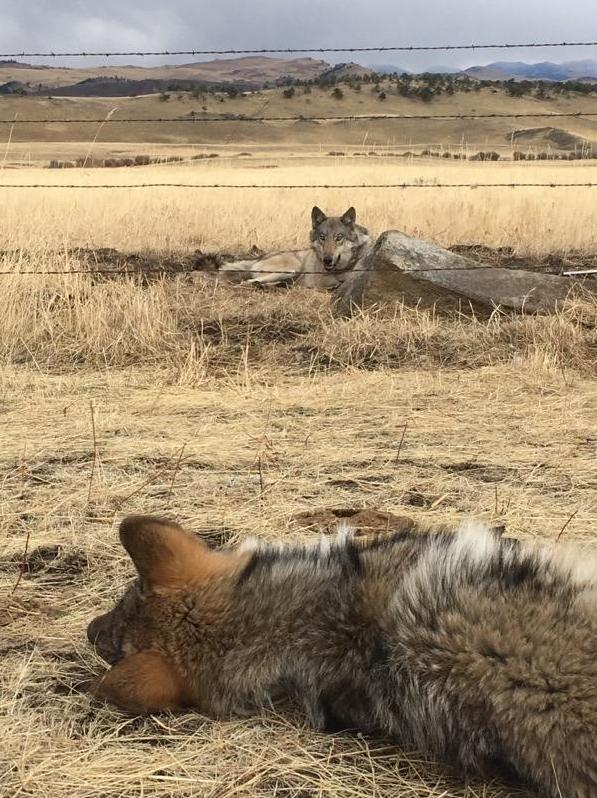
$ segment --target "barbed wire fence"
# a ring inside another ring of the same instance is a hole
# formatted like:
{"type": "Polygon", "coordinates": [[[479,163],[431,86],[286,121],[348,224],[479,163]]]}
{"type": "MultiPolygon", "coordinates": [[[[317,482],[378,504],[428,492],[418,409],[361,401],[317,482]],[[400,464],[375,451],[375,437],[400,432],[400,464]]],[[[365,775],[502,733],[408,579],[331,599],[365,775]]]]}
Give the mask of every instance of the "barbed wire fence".
{"type": "MultiPolygon", "coordinates": [[[[26,118],[0,119],[0,126],[14,126],[24,124],[32,125],[131,124],[189,124],[293,122],[307,121],[328,122],[393,121],[503,119],[530,119],[597,118],[597,111],[559,112],[533,112],[389,114],[305,115],[252,116],[241,114],[236,115],[172,117],[128,117],[120,119],[112,113],[106,118],[26,118]]],[[[23,58],[71,58],[158,57],[242,55],[307,54],[415,52],[445,52],[580,47],[597,47],[597,41],[557,41],[551,42],[490,43],[427,45],[397,45],[366,47],[353,46],[333,47],[234,49],[208,49],[124,51],[59,51],[48,48],[43,50],[0,53],[0,60],[23,58]]],[[[45,190],[49,189],[90,190],[172,189],[205,190],[231,189],[236,190],[275,190],[386,189],[390,190],[433,189],[508,189],[531,188],[553,189],[578,188],[592,189],[597,187],[597,181],[573,182],[426,182],[421,180],[414,182],[380,183],[333,183],[287,184],[162,182],[85,184],[81,183],[23,183],[1,182],[0,189],[45,190]]],[[[86,269],[37,271],[21,270],[0,270],[0,276],[15,275],[35,275],[116,274],[139,275],[139,269],[86,269]]],[[[176,273],[172,268],[162,270],[153,268],[148,273],[176,273]]],[[[251,274],[270,273],[266,270],[251,269],[251,274]]],[[[227,268],[228,272],[246,272],[246,270],[227,268]]],[[[279,274],[295,275],[297,273],[275,270],[279,274]]],[[[420,272],[441,271],[434,269],[416,269],[420,272]]],[[[479,266],[480,269],[492,269],[494,266],[479,266]]]]}
{"type": "Polygon", "coordinates": [[[225,55],[297,54],[320,53],[406,52],[461,51],[543,48],[584,47],[597,47],[597,41],[588,41],[529,42],[515,43],[476,43],[425,45],[406,45],[325,47],[236,49],[232,48],[224,49],[151,50],[147,51],[59,51],[49,48],[44,51],[38,52],[24,50],[11,53],[0,53],[0,59],[12,59],[30,57],[56,58],[85,57],[133,57],[172,56],[225,55]]]}
{"type": "MultiPolygon", "coordinates": [[[[567,183],[539,182],[514,183],[508,182],[482,183],[413,183],[329,184],[295,185],[228,184],[213,183],[196,184],[169,182],[159,183],[154,182],[130,184],[76,184],[5,183],[0,180],[0,192],[5,189],[40,190],[64,189],[77,190],[124,190],[176,188],[182,190],[262,190],[282,189],[286,190],[367,189],[378,188],[390,190],[441,189],[521,189],[527,187],[547,189],[596,188],[597,182],[571,182],[567,183]]],[[[394,114],[355,116],[303,117],[314,121],[373,122],[380,120],[423,120],[525,118],[597,118],[597,111],[579,113],[473,114],[394,114]]],[[[195,124],[222,122],[299,122],[301,117],[283,116],[261,117],[226,119],[193,118],[172,120],[167,118],[135,119],[40,119],[0,120],[0,125],[11,125],[11,132],[15,124],[47,125],[58,122],[66,125],[95,124],[169,124],[182,121],[195,124]]],[[[13,277],[56,275],[65,277],[82,276],[110,276],[119,275],[134,278],[163,274],[190,273],[204,273],[200,270],[163,268],[86,268],[50,270],[8,269],[0,270],[0,277],[13,277]]],[[[506,49],[523,46],[536,47],[597,46],[597,42],[511,45],[465,45],[438,47],[316,48],[315,52],[325,53],[354,52],[372,52],[442,50],[506,49]]],[[[104,57],[119,56],[141,56],[273,54],[313,52],[286,48],[279,50],[203,50],[105,53],[104,57]]],[[[95,53],[63,53],[53,52],[23,53],[0,53],[0,60],[17,57],[81,57],[99,55],[95,53]]],[[[93,438],[93,458],[87,500],[89,505],[97,455],[94,410],[91,402],[91,422],[93,438]]],[[[172,476],[166,502],[169,508],[177,470],[183,461],[184,445],[178,455],[171,458],[172,476]]],[[[269,485],[264,484],[261,454],[248,468],[248,473],[258,472],[261,499],[269,485]]],[[[124,501],[139,493],[143,493],[148,486],[162,477],[165,468],[161,467],[129,496],[124,501]]],[[[27,564],[29,537],[28,533],[17,579],[12,592],[16,592],[27,564]]],[[[210,469],[210,473],[230,477],[246,469],[210,469]]],[[[245,269],[227,266],[228,274],[245,274],[245,269]]],[[[444,271],[437,268],[411,269],[410,273],[444,271]]],[[[251,267],[251,275],[268,274],[268,270],[251,267]]],[[[276,270],[277,274],[297,278],[296,272],[276,270]]],[[[399,456],[407,425],[405,425],[398,449],[399,456]]],[[[475,269],[488,270],[495,267],[477,265],[475,269]]],[[[451,267],[451,271],[469,271],[464,268],[451,267]]],[[[370,271],[356,267],[353,272],[370,271]]],[[[330,273],[322,270],[314,273],[325,275],[330,273]]]]}
{"type": "Polygon", "coordinates": [[[267,190],[308,189],[401,189],[430,189],[463,188],[473,189],[486,188],[548,188],[552,189],[571,188],[597,188],[597,182],[525,182],[521,183],[505,182],[483,183],[479,182],[471,183],[410,182],[398,183],[365,183],[347,184],[335,183],[301,184],[208,183],[182,183],[160,182],[158,183],[79,184],[55,183],[51,184],[39,183],[22,184],[16,183],[1,183],[0,188],[11,189],[125,189],[160,188],[213,189],[244,189],[267,190]]]}
{"type": "MultiPolygon", "coordinates": [[[[157,267],[153,266],[148,268],[116,268],[112,269],[100,268],[61,270],[0,270],[0,276],[66,276],[87,275],[143,277],[143,276],[208,274],[236,274],[245,275],[249,278],[253,275],[280,275],[298,278],[301,274],[294,270],[248,268],[250,269],[226,267],[225,271],[191,268],[157,267]]],[[[418,274],[456,272],[495,271],[496,266],[471,263],[471,266],[439,268],[409,268],[406,274],[418,274]]],[[[344,274],[321,270],[309,270],[309,275],[319,275],[335,277],[344,274]]],[[[597,273],[596,269],[561,272],[566,275],[580,275],[597,273]]],[[[349,274],[364,273],[370,273],[369,269],[351,268],[349,274]]],[[[384,270],[395,272],[395,270],[389,267],[384,270]]],[[[383,271],[383,268],[376,268],[376,271],[383,271]]]]}
{"type": "Polygon", "coordinates": [[[255,116],[224,114],[218,117],[153,117],[119,118],[113,115],[109,118],[50,118],[36,119],[32,118],[0,119],[1,125],[27,124],[38,125],[57,124],[139,124],[152,123],[169,124],[188,123],[196,125],[214,123],[270,122],[335,121],[398,121],[478,119],[559,118],[590,118],[597,117],[597,111],[592,112],[561,112],[498,113],[432,114],[375,114],[312,116],[305,115],[287,116],[255,116]]]}

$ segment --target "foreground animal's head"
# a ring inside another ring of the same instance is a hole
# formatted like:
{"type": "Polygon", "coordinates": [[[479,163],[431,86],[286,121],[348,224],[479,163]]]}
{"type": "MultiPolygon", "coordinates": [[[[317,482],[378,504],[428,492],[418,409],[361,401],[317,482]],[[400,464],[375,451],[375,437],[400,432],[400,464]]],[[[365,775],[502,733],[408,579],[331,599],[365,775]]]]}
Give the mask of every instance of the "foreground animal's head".
{"type": "Polygon", "coordinates": [[[193,706],[213,718],[250,713],[285,696],[300,700],[312,725],[321,729],[327,724],[330,706],[335,718],[349,716],[339,709],[339,695],[351,694],[363,686],[365,669],[356,665],[377,649],[370,637],[376,633],[373,626],[338,621],[362,592],[361,543],[354,530],[343,527],[334,538],[293,545],[246,540],[239,548],[225,551],[210,550],[200,539],[171,522],[137,515],[124,520],[120,527],[120,540],[136,566],[138,576],[111,611],[91,621],[86,634],[100,656],[112,666],[92,687],[94,695],[133,714],[193,706]],[[322,698],[330,698],[326,710],[322,698]]]}
{"type": "Polygon", "coordinates": [[[121,542],[135,564],[139,577],[131,583],[120,600],[111,611],[94,619],[88,626],[87,637],[101,657],[112,666],[95,684],[93,690],[96,696],[136,713],[194,705],[202,707],[202,685],[189,676],[186,664],[190,659],[197,665],[194,675],[201,670],[203,656],[207,669],[210,658],[223,644],[217,633],[226,627],[224,620],[230,607],[231,594],[238,575],[246,565],[249,555],[234,551],[224,552],[210,550],[203,542],[174,523],[144,516],[135,516],[123,520],[120,529],[121,542]],[[192,623],[193,635],[189,635],[189,617],[192,623]]]}
{"type": "Polygon", "coordinates": [[[342,272],[354,265],[361,246],[369,239],[366,229],[356,224],[356,212],[354,207],[349,208],[341,217],[328,217],[319,207],[314,207],[311,214],[312,224],[312,229],[310,234],[311,246],[316,253],[326,272],[342,272]]]}

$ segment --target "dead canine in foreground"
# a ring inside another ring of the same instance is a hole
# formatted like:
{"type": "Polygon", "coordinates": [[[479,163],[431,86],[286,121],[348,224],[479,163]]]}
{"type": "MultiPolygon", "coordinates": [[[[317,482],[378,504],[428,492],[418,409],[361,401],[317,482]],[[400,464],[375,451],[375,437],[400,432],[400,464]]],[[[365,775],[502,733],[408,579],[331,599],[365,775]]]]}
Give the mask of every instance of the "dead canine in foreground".
{"type": "Polygon", "coordinates": [[[142,516],[124,519],[119,534],[140,575],[113,610],[90,623],[87,636],[111,667],[94,685],[94,694],[134,714],[191,706],[220,719],[257,710],[284,695],[298,698],[315,729],[355,729],[383,733],[469,772],[491,774],[504,767],[552,798],[595,798],[597,794],[597,563],[585,554],[563,546],[541,546],[502,538],[487,528],[469,523],[455,532],[397,532],[361,540],[345,528],[334,538],[323,538],[310,546],[250,541],[231,551],[215,551],[174,523],[142,516]]]}

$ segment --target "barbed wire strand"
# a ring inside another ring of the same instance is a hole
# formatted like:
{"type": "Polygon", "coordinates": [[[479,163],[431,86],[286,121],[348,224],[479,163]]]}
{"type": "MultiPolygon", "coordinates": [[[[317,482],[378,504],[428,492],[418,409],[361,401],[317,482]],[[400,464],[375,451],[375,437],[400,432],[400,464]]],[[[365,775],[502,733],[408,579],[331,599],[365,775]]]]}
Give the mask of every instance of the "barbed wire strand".
{"type": "MultiPolygon", "coordinates": [[[[181,274],[186,275],[197,275],[224,276],[228,274],[242,274],[285,275],[299,277],[304,273],[294,270],[243,268],[227,267],[226,268],[202,269],[170,268],[165,267],[147,268],[125,268],[111,269],[101,268],[62,270],[25,270],[21,271],[9,270],[0,271],[0,276],[58,276],[91,275],[127,276],[134,277],[181,274]]],[[[507,269],[509,268],[491,265],[472,265],[468,266],[445,268],[420,268],[404,270],[402,273],[406,275],[419,273],[489,271],[497,269],[507,269]]],[[[382,267],[373,269],[361,269],[357,268],[338,273],[331,271],[309,271],[308,274],[331,276],[341,276],[346,274],[372,272],[390,271],[394,273],[396,269],[382,267]]],[[[553,272],[542,272],[538,270],[524,270],[531,274],[535,273],[544,274],[553,274],[553,272]]]]}
{"type": "Polygon", "coordinates": [[[384,121],[481,119],[546,118],[588,118],[597,117],[597,112],[588,112],[504,113],[468,114],[380,114],[313,116],[257,116],[235,115],[219,117],[190,117],[124,118],[112,117],[108,119],[95,118],[15,119],[0,119],[1,125],[46,124],[104,124],[189,123],[194,124],[240,122],[331,121],[384,121]]]}
{"type": "Polygon", "coordinates": [[[41,58],[102,57],[122,57],[126,56],[137,57],[215,55],[252,55],[275,54],[314,53],[398,52],[464,51],[487,50],[491,49],[500,50],[527,48],[541,48],[590,47],[597,46],[597,41],[557,41],[552,42],[486,43],[427,45],[350,46],[336,47],[301,47],[242,49],[231,48],[225,49],[205,49],[129,51],[58,51],[49,48],[44,51],[23,51],[8,53],[0,53],[0,59],[12,59],[30,57],[41,58]]]}
{"type": "Polygon", "coordinates": [[[114,184],[0,184],[0,189],[125,189],[160,188],[213,189],[252,189],[261,190],[284,189],[324,189],[422,189],[467,188],[471,189],[486,188],[596,188],[597,182],[570,182],[566,183],[530,182],[519,183],[497,182],[495,183],[397,183],[341,184],[223,184],[216,183],[208,184],[161,183],[114,184]]]}

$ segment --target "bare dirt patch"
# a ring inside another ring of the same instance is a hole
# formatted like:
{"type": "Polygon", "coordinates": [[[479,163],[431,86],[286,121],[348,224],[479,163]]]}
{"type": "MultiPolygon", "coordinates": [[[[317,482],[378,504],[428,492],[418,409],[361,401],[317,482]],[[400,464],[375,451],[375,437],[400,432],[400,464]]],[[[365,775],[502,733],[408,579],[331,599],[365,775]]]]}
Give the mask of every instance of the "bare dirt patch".
{"type": "Polygon", "coordinates": [[[573,149],[577,149],[581,150],[589,144],[587,140],[564,129],[545,126],[516,130],[508,134],[509,140],[515,142],[519,145],[524,144],[549,145],[566,150],[573,149]]]}
{"type": "Polygon", "coordinates": [[[413,519],[406,516],[399,516],[389,512],[383,512],[371,509],[341,508],[337,509],[325,508],[320,510],[312,510],[299,513],[293,516],[293,521],[299,528],[314,531],[318,531],[330,534],[338,528],[338,524],[343,521],[348,522],[351,528],[355,530],[356,534],[365,536],[374,532],[409,531],[416,525],[413,519]]]}
{"type": "MultiPolygon", "coordinates": [[[[539,255],[534,257],[516,255],[512,247],[505,247],[493,248],[477,244],[475,245],[455,245],[449,248],[455,252],[479,261],[502,268],[520,269],[558,275],[568,271],[596,268],[597,260],[597,252],[572,251],[558,254],[539,255]]],[[[594,281],[596,276],[591,276],[585,279],[594,281]]]]}
{"type": "Polygon", "coordinates": [[[24,576],[31,579],[40,578],[55,584],[65,581],[70,582],[86,570],[89,566],[88,556],[84,552],[77,550],[65,550],[60,544],[40,546],[25,555],[18,552],[9,557],[5,563],[1,563],[0,567],[6,568],[18,566],[24,576]]]}

